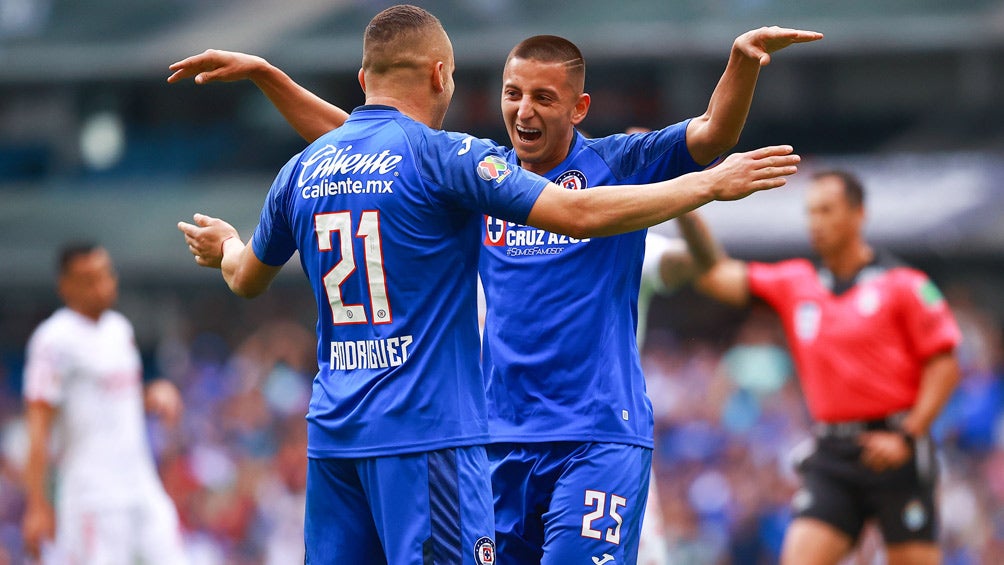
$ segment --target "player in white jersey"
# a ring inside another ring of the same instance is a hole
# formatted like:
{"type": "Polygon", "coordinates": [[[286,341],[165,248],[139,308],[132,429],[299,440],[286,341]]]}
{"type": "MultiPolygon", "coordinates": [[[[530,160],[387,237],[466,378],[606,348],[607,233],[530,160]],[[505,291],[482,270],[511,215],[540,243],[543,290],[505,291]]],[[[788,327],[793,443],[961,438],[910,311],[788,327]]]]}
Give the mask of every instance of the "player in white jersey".
{"type": "MultiPolygon", "coordinates": [[[[643,349],[647,332],[650,305],[654,294],[669,294],[708,270],[720,252],[716,241],[699,235],[708,231],[698,212],[692,212],[676,218],[681,238],[670,238],[651,231],[646,234],[645,252],[638,298],[638,317],[637,340],[639,352],[643,349]],[[694,250],[693,256],[688,250],[688,246],[694,250]]],[[[637,565],[668,565],[668,546],[655,473],[656,464],[653,464],[648,496],[641,531],[637,565]]],[[[636,133],[643,130],[632,128],[626,133],[636,133]]]]}
{"type": "Polygon", "coordinates": [[[36,329],[28,344],[23,386],[30,445],[25,474],[27,505],[22,529],[27,551],[34,556],[41,554],[46,562],[74,565],[120,565],[145,564],[180,565],[186,563],[176,510],[159,481],[145,431],[144,405],[169,421],[176,420],[181,408],[180,394],[170,382],[160,380],[150,384],[144,397],[141,360],[130,322],[121,314],[110,309],[117,298],[117,280],[110,257],[104,249],[90,244],[68,246],[59,257],[59,294],[65,304],[36,329]],[[50,444],[58,445],[57,465],[50,465],[50,444]],[[49,498],[49,474],[55,475],[55,496],[49,498]],[[55,535],[54,545],[46,543],[55,535]]]}

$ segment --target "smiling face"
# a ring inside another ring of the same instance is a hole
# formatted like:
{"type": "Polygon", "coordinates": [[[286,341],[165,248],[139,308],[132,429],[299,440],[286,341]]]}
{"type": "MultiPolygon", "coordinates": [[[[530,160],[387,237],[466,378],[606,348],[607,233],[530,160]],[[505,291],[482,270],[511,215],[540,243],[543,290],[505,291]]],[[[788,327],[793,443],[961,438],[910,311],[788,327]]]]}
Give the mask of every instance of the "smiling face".
{"type": "Polygon", "coordinates": [[[566,158],[574,135],[574,129],[586,116],[590,102],[589,95],[583,92],[584,78],[584,64],[578,49],[565,39],[554,36],[535,36],[520,43],[511,53],[504,69],[501,102],[503,117],[512,145],[524,168],[540,174],[550,171],[566,158]]]}

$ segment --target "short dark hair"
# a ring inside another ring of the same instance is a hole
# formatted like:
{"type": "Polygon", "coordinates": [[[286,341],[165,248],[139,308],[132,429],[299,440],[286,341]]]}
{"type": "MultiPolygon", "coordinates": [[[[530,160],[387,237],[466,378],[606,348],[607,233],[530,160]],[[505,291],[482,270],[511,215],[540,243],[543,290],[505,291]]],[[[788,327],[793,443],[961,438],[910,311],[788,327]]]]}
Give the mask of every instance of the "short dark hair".
{"type": "Polygon", "coordinates": [[[845,170],[837,169],[826,169],[815,173],[812,177],[813,181],[825,178],[835,178],[841,181],[844,191],[844,195],[848,203],[855,208],[859,208],[864,206],[865,198],[865,190],[863,184],[859,178],[854,174],[845,170]]]}
{"type": "Polygon", "coordinates": [[[564,65],[570,77],[580,90],[584,82],[585,70],[585,61],[580,49],[572,42],[562,37],[551,35],[536,35],[523,40],[512,49],[507,58],[506,63],[515,58],[534,60],[546,63],[560,63],[564,65]]]}
{"type": "Polygon", "coordinates": [[[364,69],[380,72],[386,72],[396,62],[387,60],[384,50],[388,45],[401,43],[407,36],[417,34],[431,30],[444,31],[439,19],[425,9],[412,5],[404,4],[390,7],[375,15],[365,29],[362,65],[364,69]]]}
{"type": "Polygon", "coordinates": [[[89,255],[102,247],[95,242],[87,241],[75,241],[63,245],[58,254],[57,263],[58,274],[61,276],[66,273],[71,263],[79,257],[89,255]]]}

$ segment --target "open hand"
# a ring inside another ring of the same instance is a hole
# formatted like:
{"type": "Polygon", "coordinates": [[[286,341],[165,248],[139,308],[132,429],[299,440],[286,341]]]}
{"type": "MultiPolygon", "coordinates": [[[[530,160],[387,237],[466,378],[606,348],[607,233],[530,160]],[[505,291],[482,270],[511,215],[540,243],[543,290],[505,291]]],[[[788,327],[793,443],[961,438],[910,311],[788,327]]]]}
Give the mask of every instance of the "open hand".
{"type": "Polygon", "coordinates": [[[717,174],[717,179],[714,185],[714,200],[737,200],[745,197],[754,192],[780,187],[786,184],[785,176],[796,174],[800,156],[793,153],[793,147],[786,145],[765,147],[749,152],[731,154],[711,170],[717,174]]]}
{"type": "Polygon", "coordinates": [[[770,63],[772,53],[796,43],[802,43],[816,41],[823,38],[823,34],[817,32],[770,26],[751,30],[741,35],[735,40],[733,48],[738,50],[748,57],[759,61],[761,67],[770,63]]]}
{"type": "Polygon", "coordinates": [[[172,83],[178,82],[185,78],[194,77],[194,82],[200,85],[212,82],[229,82],[250,79],[253,74],[269,65],[263,58],[245,53],[209,49],[202,53],[174,63],[168,67],[174,73],[168,77],[167,82],[172,83]]]}
{"type": "Polygon", "coordinates": [[[186,222],[178,222],[177,227],[184,235],[185,241],[190,251],[199,265],[214,268],[220,268],[223,256],[223,245],[226,240],[235,237],[239,239],[239,234],[233,226],[220,219],[197,213],[193,215],[194,225],[186,222]]]}

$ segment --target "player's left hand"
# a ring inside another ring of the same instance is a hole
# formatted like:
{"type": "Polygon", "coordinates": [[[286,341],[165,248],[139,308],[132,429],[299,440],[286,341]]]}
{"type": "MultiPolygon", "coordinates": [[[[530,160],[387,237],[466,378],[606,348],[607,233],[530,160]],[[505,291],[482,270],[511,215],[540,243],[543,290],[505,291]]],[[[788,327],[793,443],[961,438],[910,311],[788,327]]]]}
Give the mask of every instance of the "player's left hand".
{"type": "Polygon", "coordinates": [[[240,239],[239,234],[233,226],[221,219],[197,213],[193,216],[195,225],[185,222],[178,222],[177,227],[183,234],[190,251],[199,265],[220,269],[223,257],[223,246],[226,240],[233,238],[240,239]]]}
{"type": "Polygon", "coordinates": [[[864,465],[877,472],[895,469],[906,463],[912,454],[912,448],[905,437],[898,432],[888,431],[871,431],[861,434],[859,441],[862,447],[861,459],[864,465]]]}
{"type": "Polygon", "coordinates": [[[733,48],[751,59],[758,60],[761,67],[771,63],[771,54],[792,44],[816,41],[823,38],[823,34],[818,32],[770,26],[751,30],[741,35],[735,40],[733,48]]]}

